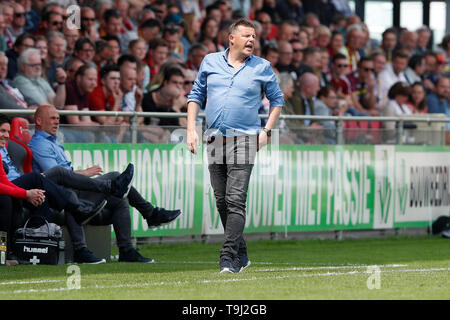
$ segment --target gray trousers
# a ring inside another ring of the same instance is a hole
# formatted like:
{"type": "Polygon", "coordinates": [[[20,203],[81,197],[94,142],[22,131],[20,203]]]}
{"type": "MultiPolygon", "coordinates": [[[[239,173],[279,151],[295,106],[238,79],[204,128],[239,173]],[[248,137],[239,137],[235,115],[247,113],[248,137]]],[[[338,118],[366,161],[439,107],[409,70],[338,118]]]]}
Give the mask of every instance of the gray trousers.
{"type": "MultiPolygon", "coordinates": [[[[104,210],[90,221],[89,224],[96,225],[106,225],[113,224],[117,243],[119,249],[127,249],[132,247],[131,236],[131,221],[129,209],[130,205],[134,207],[146,218],[150,216],[154,208],[151,203],[145,200],[133,186],[126,199],[122,199],[109,195],[110,185],[110,181],[118,177],[120,172],[111,172],[95,178],[91,178],[74,172],[62,167],[58,166],[44,172],[44,175],[57,184],[73,189],[79,198],[97,203],[106,198],[108,202],[104,210]]],[[[66,214],[66,225],[72,240],[72,244],[75,251],[86,246],[85,236],[83,228],[77,223],[71,214],[66,214]]]]}
{"type": "Polygon", "coordinates": [[[246,206],[248,187],[256,153],[256,136],[241,136],[234,138],[229,138],[215,137],[213,141],[209,140],[207,150],[208,156],[210,179],[216,201],[216,205],[224,228],[225,240],[220,252],[220,259],[223,260],[229,259],[234,260],[239,256],[243,256],[247,255],[247,247],[243,235],[245,225],[246,213],[246,206]]]}

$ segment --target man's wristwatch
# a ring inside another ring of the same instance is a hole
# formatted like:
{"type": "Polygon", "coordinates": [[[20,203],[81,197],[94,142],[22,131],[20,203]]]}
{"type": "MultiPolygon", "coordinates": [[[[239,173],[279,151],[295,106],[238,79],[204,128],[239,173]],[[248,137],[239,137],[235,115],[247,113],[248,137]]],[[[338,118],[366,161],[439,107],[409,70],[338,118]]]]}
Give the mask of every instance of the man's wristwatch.
{"type": "Polygon", "coordinates": [[[268,137],[271,137],[271,129],[263,128],[262,127],[262,131],[264,131],[268,137]]]}

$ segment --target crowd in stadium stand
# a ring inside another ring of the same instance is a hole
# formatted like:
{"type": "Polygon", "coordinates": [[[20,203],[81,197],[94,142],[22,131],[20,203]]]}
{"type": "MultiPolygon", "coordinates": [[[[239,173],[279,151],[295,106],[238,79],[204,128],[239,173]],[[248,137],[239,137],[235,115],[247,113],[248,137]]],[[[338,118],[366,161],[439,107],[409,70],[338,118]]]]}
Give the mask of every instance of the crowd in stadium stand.
{"type": "MultiPolygon", "coordinates": [[[[192,87],[203,58],[209,53],[226,50],[228,40],[228,27],[235,19],[248,18],[256,25],[256,40],[253,53],[270,61],[279,79],[280,86],[285,95],[283,114],[361,116],[387,116],[407,114],[440,113],[449,116],[450,81],[447,77],[450,67],[450,35],[446,35],[436,51],[431,50],[430,31],[426,25],[414,31],[401,28],[388,28],[383,32],[381,42],[372,39],[368,28],[350,8],[347,0],[156,0],[54,0],[18,0],[14,2],[3,1],[0,5],[0,86],[1,108],[35,108],[43,103],[51,103],[61,110],[90,110],[186,112],[186,96],[192,87]],[[73,13],[66,8],[75,3],[81,7],[80,29],[69,28],[74,21],[73,13]]],[[[282,136],[284,143],[316,143],[319,136],[325,143],[336,143],[334,121],[280,120],[279,128],[289,133],[282,136]],[[323,134],[310,134],[305,128],[320,130],[323,134]]],[[[119,132],[105,130],[103,138],[112,142],[123,141],[130,121],[127,117],[108,117],[66,116],[62,121],[79,126],[120,125],[119,132]]],[[[163,127],[185,125],[184,118],[139,118],[139,124],[145,125],[139,136],[151,142],[167,142],[171,135],[163,127]]],[[[77,141],[90,141],[86,132],[67,131],[67,137],[77,141]]],[[[268,113],[268,102],[262,98],[260,112],[268,113]]],[[[373,122],[373,128],[384,125],[373,122]]]]}

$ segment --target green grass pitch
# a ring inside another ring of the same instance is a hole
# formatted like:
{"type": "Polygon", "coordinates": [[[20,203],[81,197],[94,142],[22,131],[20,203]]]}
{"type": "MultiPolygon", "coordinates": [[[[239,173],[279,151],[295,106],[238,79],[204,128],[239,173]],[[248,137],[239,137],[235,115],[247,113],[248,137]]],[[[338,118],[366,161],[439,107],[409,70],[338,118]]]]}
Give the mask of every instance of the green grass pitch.
{"type": "Polygon", "coordinates": [[[221,243],[208,244],[195,242],[147,245],[140,247],[140,252],[155,259],[155,264],[121,263],[114,261],[101,265],[79,265],[79,282],[74,281],[75,273],[69,269],[70,265],[60,266],[20,266],[0,268],[0,299],[64,299],[136,299],[167,300],[192,299],[196,300],[237,299],[253,300],[344,299],[450,299],[450,240],[434,236],[423,236],[417,237],[398,236],[380,239],[346,239],[341,241],[327,240],[261,240],[247,243],[252,264],[248,269],[238,274],[219,274],[218,256],[221,243]]]}

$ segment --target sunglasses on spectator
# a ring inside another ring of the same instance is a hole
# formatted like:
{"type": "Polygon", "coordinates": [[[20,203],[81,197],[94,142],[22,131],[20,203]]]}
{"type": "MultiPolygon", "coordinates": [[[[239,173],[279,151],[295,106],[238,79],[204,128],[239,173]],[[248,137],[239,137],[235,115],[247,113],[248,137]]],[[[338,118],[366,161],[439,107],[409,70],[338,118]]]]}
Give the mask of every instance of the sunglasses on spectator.
{"type": "Polygon", "coordinates": [[[13,14],[15,15],[14,16],[17,18],[19,18],[25,16],[25,12],[19,12],[21,13],[18,12],[13,14]]]}
{"type": "Polygon", "coordinates": [[[264,24],[269,23],[271,23],[271,20],[261,20],[260,23],[264,24]]]}
{"type": "Polygon", "coordinates": [[[97,19],[93,18],[82,17],[81,19],[84,21],[89,21],[93,22],[97,19]]]}
{"type": "Polygon", "coordinates": [[[54,26],[59,25],[63,25],[63,22],[61,21],[54,21],[50,24],[54,26]]]}
{"type": "Polygon", "coordinates": [[[374,68],[369,68],[363,67],[362,69],[366,72],[374,72],[374,68]]]}
{"type": "Polygon", "coordinates": [[[350,65],[346,64],[338,64],[337,67],[340,68],[346,68],[350,65]]]}
{"type": "Polygon", "coordinates": [[[193,86],[194,82],[195,81],[186,80],[185,82],[184,80],[184,85],[188,85],[192,84],[193,86]]]}
{"type": "Polygon", "coordinates": [[[302,49],[293,49],[294,54],[295,53],[302,52],[302,49]]]}

